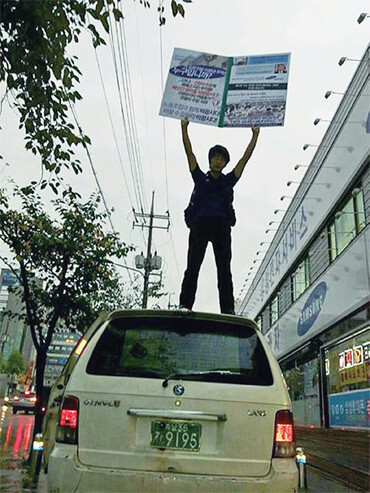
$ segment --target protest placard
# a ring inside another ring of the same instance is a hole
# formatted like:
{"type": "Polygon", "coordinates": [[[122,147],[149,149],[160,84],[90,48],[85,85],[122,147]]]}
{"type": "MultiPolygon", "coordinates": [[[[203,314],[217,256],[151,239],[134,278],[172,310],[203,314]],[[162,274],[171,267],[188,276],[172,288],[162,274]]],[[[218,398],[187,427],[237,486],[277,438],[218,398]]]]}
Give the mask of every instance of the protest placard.
{"type": "Polygon", "coordinates": [[[228,57],[182,49],[175,47],[172,59],[160,110],[160,115],[180,119],[187,118],[191,121],[221,127],[284,126],[290,58],[290,53],[250,56],[228,57]]]}

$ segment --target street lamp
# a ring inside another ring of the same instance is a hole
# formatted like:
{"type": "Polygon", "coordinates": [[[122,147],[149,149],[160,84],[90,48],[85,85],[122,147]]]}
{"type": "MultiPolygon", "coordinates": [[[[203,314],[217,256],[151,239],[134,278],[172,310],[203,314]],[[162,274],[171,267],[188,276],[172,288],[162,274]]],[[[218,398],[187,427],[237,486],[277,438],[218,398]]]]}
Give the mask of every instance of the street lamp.
{"type": "MultiPolygon", "coordinates": [[[[333,146],[333,148],[339,149],[337,148],[347,149],[350,154],[353,150],[353,146],[333,146]]],[[[324,148],[328,146],[315,145],[313,144],[304,144],[303,148],[304,152],[308,147],[318,147],[316,148],[322,147],[324,148]]]]}
{"type": "Polygon", "coordinates": [[[338,65],[341,66],[347,61],[354,61],[358,62],[362,61],[360,59],[356,59],[345,57],[341,57],[339,61],[338,60],[338,65]]]}
{"type": "Polygon", "coordinates": [[[284,221],[271,221],[267,224],[270,226],[273,224],[283,224],[286,222],[284,221]]]}
{"type": "Polygon", "coordinates": [[[315,126],[319,125],[317,124],[321,122],[336,123],[341,123],[341,122],[333,120],[329,120],[320,118],[316,118],[313,123],[315,126]]]}
{"type": "Polygon", "coordinates": [[[329,91],[327,91],[325,94],[325,99],[328,99],[332,94],[343,95],[345,94],[341,92],[329,91]]]}
{"type": "Polygon", "coordinates": [[[327,187],[325,188],[330,188],[330,183],[311,183],[303,181],[300,182],[296,181],[288,181],[287,184],[288,188],[291,184],[299,184],[304,183],[302,184],[309,183],[311,186],[316,185],[323,185],[327,187]]]}
{"type": "MultiPolygon", "coordinates": [[[[304,198],[306,200],[315,200],[317,202],[321,202],[321,198],[319,197],[305,197],[304,198]]],[[[280,200],[283,201],[285,199],[293,199],[294,197],[284,195],[280,197],[280,200]]],[[[303,197],[297,197],[295,198],[302,199],[303,197]]]]}
{"type": "Polygon", "coordinates": [[[366,18],[370,16],[368,13],[361,13],[357,20],[357,21],[360,25],[366,18]]]}
{"type": "Polygon", "coordinates": [[[293,197],[284,195],[280,197],[280,200],[283,201],[285,199],[293,199],[293,197]]]}
{"type": "MultiPolygon", "coordinates": [[[[304,165],[298,164],[294,166],[294,170],[297,170],[302,167],[304,168],[308,168],[311,167],[312,169],[316,169],[321,167],[316,166],[304,165]]],[[[321,168],[323,169],[333,169],[337,172],[339,172],[340,171],[340,167],[334,166],[327,166],[325,165],[321,168]]]]}

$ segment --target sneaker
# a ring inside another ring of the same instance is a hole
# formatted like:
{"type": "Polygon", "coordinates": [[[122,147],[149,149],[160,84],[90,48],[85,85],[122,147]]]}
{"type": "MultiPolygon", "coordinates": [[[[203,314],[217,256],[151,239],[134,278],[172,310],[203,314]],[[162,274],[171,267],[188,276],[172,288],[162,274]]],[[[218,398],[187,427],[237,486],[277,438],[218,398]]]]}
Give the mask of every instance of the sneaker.
{"type": "Polygon", "coordinates": [[[179,308],[178,309],[182,311],[191,311],[191,309],[183,305],[179,305],[179,308]]]}

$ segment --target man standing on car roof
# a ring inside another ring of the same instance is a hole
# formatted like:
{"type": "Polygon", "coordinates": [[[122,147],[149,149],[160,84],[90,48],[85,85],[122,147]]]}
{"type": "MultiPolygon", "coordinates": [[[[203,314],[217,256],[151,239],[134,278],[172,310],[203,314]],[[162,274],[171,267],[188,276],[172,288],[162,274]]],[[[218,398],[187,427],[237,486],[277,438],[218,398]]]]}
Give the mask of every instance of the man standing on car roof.
{"type": "Polygon", "coordinates": [[[203,261],[208,242],[212,242],[217,269],[219,298],[221,313],[234,314],[234,301],[231,268],[231,228],[236,222],[235,213],[232,205],[233,199],[233,188],[239,179],[255,148],[259,133],[259,127],[252,126],[252,138],[242,157],[231,172],[224,175],[222,171],[230,160],[229,154],[226,148],[220,145],[213,146],[209,152],[209,170],[206,174],[201,171],[194,155],[188,133],[189,120],[185,119],[181,121],[182,136],[190,170],[195,184],[189,205],[185,211],[185,222],[190,229],[187,262],[187,268],[184,275],[180,297],[180,308],[191,309],[194,302],[200,268],[203,261]]]}

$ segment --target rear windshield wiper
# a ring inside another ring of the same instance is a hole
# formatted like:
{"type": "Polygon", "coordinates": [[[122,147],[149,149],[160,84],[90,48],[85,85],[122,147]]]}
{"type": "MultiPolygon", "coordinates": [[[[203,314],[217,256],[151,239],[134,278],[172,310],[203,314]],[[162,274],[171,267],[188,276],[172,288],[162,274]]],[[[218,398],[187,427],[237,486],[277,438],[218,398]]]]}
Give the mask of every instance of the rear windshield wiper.
{"type": "Polygon", "coordinates": [[[146,377],[150,378],[155,377],[159,377],[162,375],[158,372],[153,370],[148,370],[144,368],[136,367],[130,367],[123,369],[120,370],[118,369],[113,372],[115,373],[111,373],[112,375],[117,376],[134,376],[142,378],[146,378],[146,377]]]}
{"type": "Polygon", "coordinates": [[[209,371],[203,371],[188,373],[175,373],[171,374],[164,379],[162,383],[163,388],[168,386],[169,379],[170,380],[180,380],[186,377],[206,376],[211,375],[240,375],[240,372],[231,371],[227,370],[211,370],[209,371]]]}

